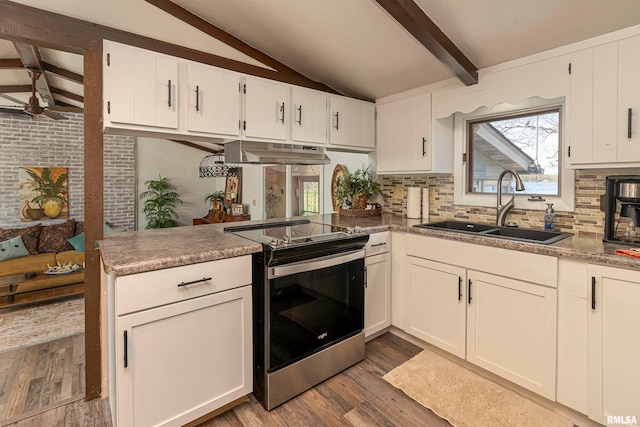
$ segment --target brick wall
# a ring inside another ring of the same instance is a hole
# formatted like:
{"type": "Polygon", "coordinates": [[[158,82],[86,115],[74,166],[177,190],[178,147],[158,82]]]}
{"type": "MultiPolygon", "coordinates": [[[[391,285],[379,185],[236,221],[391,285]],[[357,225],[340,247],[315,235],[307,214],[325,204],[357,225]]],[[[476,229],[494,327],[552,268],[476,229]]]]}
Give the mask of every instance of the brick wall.
{"type": "MultiPolygon", "coordinates": [[[[429,187],[430,198],[429,213],[429,222],[449,219],[491,224],[495,224],[496,208],[454,205],[454,176],[427,177],[395,176],[382,176],[383,212],[399,215],[406,215],[406,187],[429,187]]],[[[569,232],[602,235],[604,231],[604,213],[600,211],[600,195],[605,193],[605,179],[606,175],[627,174],[640,174],[640,170],[582,170],[576,171],[575,194],[575,208],[573,212],[562,212],[556,211],[556,230],[569,232]]],[[[544,228],[544,211],[519,209],[512,209],[509,214],[508,221],[515,222],[523,227],[536,228],[544,228]]]]}
{"type": "MultiPolygon", "coordinates": [[[[20,222],[19,189],[18,169],[23,166],[46,167],[68,167],[69,209],[69,218],[84,220],[84,131],[82,114],[63,113],[69,120],[54,120],[44,117],[31,118],[4,113],[0,113],[0,227],[18,227],[28,225],[20,222]]],[[[133,137],[104,135],[104,221],[116,227],[133,228],[135,211],[135,172],[134,141],[133,137]]],[[[45,221],[51,223],[61,221],[45,221]]]]}

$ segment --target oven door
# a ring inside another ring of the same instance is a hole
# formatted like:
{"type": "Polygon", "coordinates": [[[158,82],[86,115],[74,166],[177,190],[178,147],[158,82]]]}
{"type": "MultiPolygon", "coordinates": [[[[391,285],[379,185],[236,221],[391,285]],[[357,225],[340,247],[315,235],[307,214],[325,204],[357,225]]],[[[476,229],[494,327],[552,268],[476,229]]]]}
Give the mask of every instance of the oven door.
{"type": "Polygon", "coordinates": [[[364,322],[364,250],[359,250],[268,268],[268,296],[265,309],[267,317],[267,347],[269,351],[265,352],[267,372],[272,372],[295,362],[322,349],[354,335],[363,330],[364,322]]]}

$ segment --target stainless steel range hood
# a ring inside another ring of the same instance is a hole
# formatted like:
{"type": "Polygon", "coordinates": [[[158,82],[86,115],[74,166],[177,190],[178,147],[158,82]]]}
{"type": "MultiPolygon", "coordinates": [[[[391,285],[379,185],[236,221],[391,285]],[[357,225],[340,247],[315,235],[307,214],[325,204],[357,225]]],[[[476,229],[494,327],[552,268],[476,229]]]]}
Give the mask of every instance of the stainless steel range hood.
{"type": "Polygon", "coordinates": [[[249,141],[237,141],[228,142],[224,144],[225,160],[228,163],[278,164],[283,165],[295,164],[304,165],[318,165],[329,164],[330,160],[326,155],[323,147],[313,147],[298,145],[278,143],[249,141]]]}

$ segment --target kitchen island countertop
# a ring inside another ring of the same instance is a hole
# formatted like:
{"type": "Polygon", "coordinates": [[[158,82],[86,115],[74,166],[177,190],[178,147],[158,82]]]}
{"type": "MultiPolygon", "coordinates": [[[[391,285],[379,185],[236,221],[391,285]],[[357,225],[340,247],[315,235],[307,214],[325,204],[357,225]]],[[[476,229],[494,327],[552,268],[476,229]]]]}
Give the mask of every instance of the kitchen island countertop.
{"type": "MultiPolygon", "coordinates": [[[[99,244],[105,273],[120,276],[214,260],[250,254],[261,251],[261,245],[243,238],[227,233],[222,230],[230,224],[209,224],[204,225],[111,234],[99,244]]],[[[550,245],[544,245],[442,230],[427,229],[412,227],[424,221],[409,219],[392,215],[369,218],[359,218],[345,217],[334,213],[307,217],[296,217],[341,227],[361,227],[366,231],[371,233],[383,231],[399,231],[458,241],[559,257],[564,257],[625,268],[640,269],[640,259],[614,255],[617,248],[628,248],[628,246],[603,243],[601,237],[576,235],[550,245]]],[[[261,223],[270,221],[256,220],[248,223],[261,223]]]]}

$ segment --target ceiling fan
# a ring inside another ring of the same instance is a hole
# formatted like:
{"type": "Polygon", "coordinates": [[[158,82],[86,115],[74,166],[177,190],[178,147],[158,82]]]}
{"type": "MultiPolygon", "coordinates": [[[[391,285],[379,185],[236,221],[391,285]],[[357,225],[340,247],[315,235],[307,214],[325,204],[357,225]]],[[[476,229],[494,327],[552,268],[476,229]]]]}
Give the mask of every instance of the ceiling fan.
{"type": "MultiPolygon", "coordinates": [[[[68,118],[61,114],[51,110],[49,107],[41,107],[37,96],[36,95],[36,82],[42,73],[41,70],[33,68],[26,68],[30,76],[32,84],[32,92],[28,102],[26,103],[18,99],[2,93],[0,93],[0,97],[4,98],[17,103],[24,107],[20,110],[16,110],[12,108],[1,108],[0,111],[12,114],[26,114],[32,116],[42,115],[42,114],[55,120],[63,120],[68,118]]],[[[18,106],[9,106],[12,107],[20,107],[18,106]]]]}

